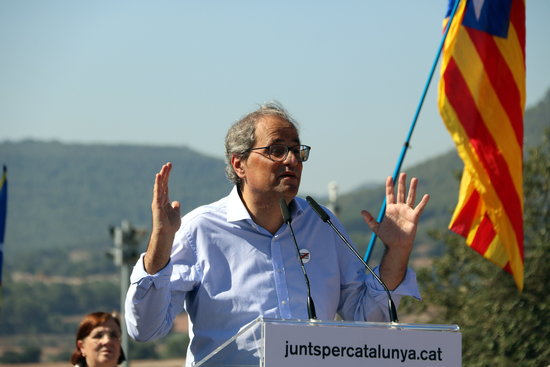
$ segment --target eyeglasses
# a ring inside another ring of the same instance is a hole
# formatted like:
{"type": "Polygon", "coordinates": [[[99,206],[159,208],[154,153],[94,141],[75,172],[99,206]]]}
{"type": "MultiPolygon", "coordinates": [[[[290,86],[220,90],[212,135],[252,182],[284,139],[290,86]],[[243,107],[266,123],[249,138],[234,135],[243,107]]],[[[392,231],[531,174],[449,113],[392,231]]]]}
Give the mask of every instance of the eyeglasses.
{"type": "Polygon", "coordinates": [[[286,159],[290,150],[293,153],[299,162],[304,162],[308,160],[311,147],[306,145],[301,145],[289,146],[278,144],[272,144],[274,145],[264,147],[250,148],[245,151],[246,152],[255,150],[259,150],[263,149],[267,151],[269,159],[279,162],[286,160],[286,159]]]}

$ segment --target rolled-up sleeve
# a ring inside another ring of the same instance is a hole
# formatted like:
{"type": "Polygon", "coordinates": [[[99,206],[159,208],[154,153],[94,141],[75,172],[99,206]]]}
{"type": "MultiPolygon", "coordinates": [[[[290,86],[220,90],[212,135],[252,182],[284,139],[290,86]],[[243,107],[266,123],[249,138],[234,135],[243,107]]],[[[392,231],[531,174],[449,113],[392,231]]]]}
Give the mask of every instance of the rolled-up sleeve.
{"type": "Polygon", "coordinates": [[[133,269],[130,279],[130,283],[125,302],[125,318],[128,334],[137,341],[147,341],[159,338],[167,334],[171,329],[175,318],[183,309],[186,293],[194,287],[195,281],[186,276],[179,265],[173,265],[172,260],[162,269],[158,273],[151,275],[146,272],[143,265],[143,253],[133,269]]]}
{"type": "MultiPolygon", "coordinates": [[[[360,311],[361,315],[356,314],[356,318],[364,319],[368,321],[379,321],[386,322],[390,321],[389,314],[387,293],[384,288],[371,273],[367,274],[365,282],[367,286],[367,294],[363,301],[363,306],[360,311]]],[[[411,296],[419,300],[421,299],[417,284],[416,275],[412,269],[408,268],[405,277],[396,289],[390,292],[391,296],[396,308],[398,308],[400,301],[403,296],[411,296]]],[[[375,267],[374,271],[379,277],[379,267],[375,267]]]]}
{"type": "Polygon", "coordinates": [[[143,264],[143,253],[134,267],[130,277],[130,283],[125,302],[125,318],[128,334],[134,339],[138,341],[146,341],[164,336],[170,329],[172,324],[173,318],[169,316],[168,310],[171,304],[170,285],[170,278],[172,271],[172,266],[170,263],[160,271],[153,275],[149,275],[145,270],[143,264]]]}

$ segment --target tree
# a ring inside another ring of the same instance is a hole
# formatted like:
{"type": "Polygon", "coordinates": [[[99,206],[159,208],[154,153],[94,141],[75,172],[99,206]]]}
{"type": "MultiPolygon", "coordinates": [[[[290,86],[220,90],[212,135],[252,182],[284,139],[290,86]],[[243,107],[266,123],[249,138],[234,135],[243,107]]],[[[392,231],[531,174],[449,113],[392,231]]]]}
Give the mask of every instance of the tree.
{"type": "Polygon", "coordinates": [[[550,150],[548,142],[550,135],[549,129],[545,135],[545,142],[540,146],[530,150],[524,166],[524,217],[525,243],[524,247],[525,271],[524,275],[525,285],[523,292],[518,291],[511,276],[489,262],[469,248],[462,238],[448,232],[431,232],[435,238],[445,243],[447,250],[441,258],[436,259],[431,267],[418,272],[418,278],[425,301],[421,304],[406,303],[407,310],[428,313],[433,323],[457,324],[461,327],[463,339],[463,366],[546,366],[550,361],[550,349],[548,345],[550,333],[550,294],[547,287],[550,281],[550,150]]]}
{"type": "Polygon", "coordinates": [[[165,342],[165,344],[161,356],[166,359],[175,358],[185,358],[187,349],[189,342],[189,337],[187,333],[180,333],[172,332],[168,337],[165,342]]]}
{"type": "Polygon", "coordinates": [[[35,363],[40,361],[41,353],[41,347],[34,345],[24,346],[20,352],[18,352],[11,350],[6,351],[0,358],[0,363],[12,364],[29,363],[35,363]]]}

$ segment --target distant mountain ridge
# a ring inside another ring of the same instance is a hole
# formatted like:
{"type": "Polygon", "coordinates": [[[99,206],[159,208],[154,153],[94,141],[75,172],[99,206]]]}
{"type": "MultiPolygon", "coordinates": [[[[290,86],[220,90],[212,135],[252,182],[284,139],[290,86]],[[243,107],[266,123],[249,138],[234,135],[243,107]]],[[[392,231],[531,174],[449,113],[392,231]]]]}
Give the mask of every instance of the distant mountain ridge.
{"type": "MultiPolygon", "coordinates": [[[[123,145],[84,145],[36,141],[0,142],[0,161],[8,166],[9,191],[7,229],[4,248],[6,262],[13,266],[18,254],[56,248],[89,248],[95,246],[104,247],[113,245],[107,229],[112,225],[119,225],[123,218],[138,226],[149,227],[151,191],[155,174],[163,163],[171,161],[177,169],[173,171],[173,181],[179,184],[171,186],[171,198],[181,200],[185,212],[199,205],[213,201],[228,193],[231,187],[224,174],[225,163],[220,159],[206,156],[185,147],[166,147],[123,145]]],[[[445,229],[456,202],[458,187],[458,176],[462,170],[462,163],[454,150],[407,169],[409,176],[418,176],[421,181],[419,192],[431,194],[431,201],[423,216],[417,243],[433,245],[425,231],[434,228],[445,229]]],[[[369,234],[359,214],[361,208],[377,213],[384,196],[383,186],[365,185],[359,189],[340,195],[339,204],[342,221],[360,247],[365,247],[369,234]]],[[[541,143],[543,129],[550,127],[550,90],[543,100],[525,112],[525,150],[541,143]]],[[[429,249],[430,253],[437,253],[437,249],[429,249]]]]}
{"type": "Polygon", "coordinates": [[[8,166],[9,192],[7,226],[5,245],[6,253],[55,247],[80,247],[84,244],[111,243],[108,231],[109,225],[119,225],[123,218],[138,226],[149,226],[151,196],[154,176],[164,162],[170,161],[178,168],[172,172],[173,182],[179,182],[171,187],[171,197],[181,201],[183,213],[198,205],[212,201],[229,191],[230,185],[224,174],[224,161],[205,156],[184,147],[157,147],[122,145],[81,145],[52,142],[26,141],[17,143],[0,143],[0,159],[8,166]]]}
{"type": "MultiPolygon", "coordinates": [[[[0,143],[0,162],[8,166],[9,191],[7,228],[4,249],[3,283],[0,294],[0,357],[27,345],[37,350],[44,346],[49,350],[47,358],[51,357],[52,346],[64,351],[56,357],[66,361],[71,352],[70,342],[78,322],[84,314],[96,310],[120,310],[120,270],[105,253],[114,246],[108,229],[126,219],[136,226],[147,229],[150,225],[150,203],[154,175],[163,163],[170,160],[176,168],[172,173],[171,198],[182,202],[184,212],[204,203],[211,202],[226,194],[231,186],[224,176],[224,162],[195,152],[185,147],[160,147],[125,145],[82,145],[53,142],[25,141],[0,143]]],[[[419,194],[430,193],[431,199],[422,217],[411,260],[412,267],[429,266],[433,257],[441,253],[443,246],[432,239],[427,233],[433,229],[445,231],[457,199],[459,178],[463,166],[455,151],[450,151],[407,169],[407,173],[420,179],[419,194]]],[[[340,218],[363,255],[371,234],[359,214],[361,208],[377,213],[384,196],[384,186],[368,184],[339,196],[340,218]]],[[[525,153],[542,142],[543,130],[550,127],[550,91],[543,101],[525,112],[525,153]]],[[[154,343],[131,343],[130,351],[150,361],[160,359],[153,348],[164,350],[176,340],[179,346],[184,344],[183,334],[179,331],[154,343]]],[[[377,264],[383,246],[378,241],[370,261],[372,265],[377,264]]],[[[141,250],[145,249],[146,241],[144,237],[141,250]]],[[[316,198],[321,204],[326,198],[316,198]]]]}

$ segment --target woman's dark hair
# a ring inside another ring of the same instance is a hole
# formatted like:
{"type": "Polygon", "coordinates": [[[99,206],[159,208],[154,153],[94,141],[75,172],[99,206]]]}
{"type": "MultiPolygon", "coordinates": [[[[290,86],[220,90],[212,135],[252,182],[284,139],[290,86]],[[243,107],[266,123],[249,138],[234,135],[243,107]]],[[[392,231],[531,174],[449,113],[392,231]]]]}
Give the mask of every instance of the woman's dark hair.
{"type": "MultiPolygon", "coordinates": [[[[103,312],[95,312],[87,315],[83,318],[77,330],[75,342],[76,347],[71,357],[70,362],[74,365],[85,367],[87,366],[85,358],[82,355],[79,347],[78,346],[78,341],[84,339],[97,327],[113,319],[121,331],[122,331],[119,318],[114,314],[103,312]]],[[[123,363],[126,359],[121,345],[120,355],[117,364],[123,363]]]]}

